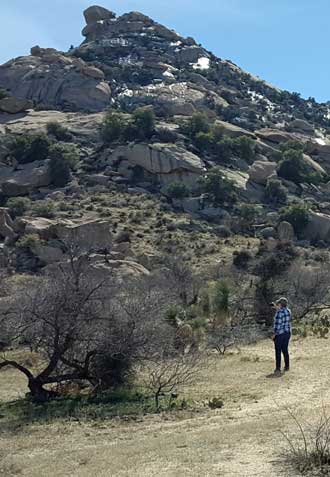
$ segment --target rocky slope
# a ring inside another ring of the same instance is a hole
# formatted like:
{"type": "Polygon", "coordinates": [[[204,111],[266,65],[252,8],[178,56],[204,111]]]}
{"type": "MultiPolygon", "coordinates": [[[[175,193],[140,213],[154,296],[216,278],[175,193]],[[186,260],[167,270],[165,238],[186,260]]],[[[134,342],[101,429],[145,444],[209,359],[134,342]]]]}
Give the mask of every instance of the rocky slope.
{"type": "MultiPolygon", "coordinates": [[[[12,264],[19,269],[37,268],[63,259],[61,241],[76,228],[84,231],[74,234],[86,248],[86,230],[95,230],[96,238],[95,254],[110,247],[120,259],[141,257],[141,248],[128,245],[135,233],[135,240],[144,244],[149,253],[180,250],[177,230],[168,224],[183,220],[192,234],[206,233],[214,246],[223,234],[244,234],[251,237],[256,233],[265,238],[295,239],[291,224],[283,225],[279,211],[282,205],[265,198],[266,187],[270,179],[278,179],[287,192],[287,204],[301,204],[309,206],[309,220],[301,244],[330,242],[330,184],[326,181],[330,170],[330,113],[328,104],[317,104],[313,98],[304,101],[297,93],[282,91],[245,72],[229,61],[217,58],[190,38],[185,38],[136,11],[119,16],[101,7],[93,6],[85,11],[86,26],[82,32],[85,39],[81,45],[66,52],[33,46],[30,56],[16,58],[0,66],[0,181],[2,207],[0,218],[0,237],[3,242],[3,264],[12,264]],[[77,146],[79,153],[79,164],[64,187],[55,186],[49,174],[49,160],[33,160],[17,165],[12,156],[12,143],[19,136],[47,133],[47,124],[57,122],[68,131],[71,143],[77,146]],[[109,143],[100,134],[106,110],[112,108],[122,112],[129,121],[136,108],[151,105],[157,118],[153,134],[143,139],[118,139],[109,143]],[[248,159],[232,146],[229,156],[218,149],[202,148],[187,131],[187,124],[196,112],[202,112],[214,130],[227,142],[247,138],[253,141],[253,155],[248,159]],[[212,171],[216,165],[224,177],[232,180],[238,197],[237,205],[215,204],[194,188],[207,171],[212,171]],[[289,181],[279,174],[284,145],[295,142],[303,151],[300,161],[309,174],[317,175],[320,180],[289,181]],[[130,226],[127,211],[127,203],[131,214],[142,214],[143,230],[132,230],[130,239],[117,238],[130,226]],[[183,183],[192,190],[183,199],[170,199],[163,189],[174,183],[183,183]],[[9,199],[25,196],[30,202],[21,218],[8,209],[9,199]],[[241,204],[249,204],[258,210],[248,225],[240,212],[241,204]],[[53,205],[51,218],[39,217],[35,205],[41,202],[53,205]],[[150,200],[158,215],[149,220],[147,210],[138,205],[150,200]],[[21,238],[31,234],[40,238],[41,242],[22,246],[21,238]],[[118,208],[118,202],[123,204],[121,216],[112,213],[112,207],[118,208]],[[104,202],[102,207],[95,206],[91,197],[104,202]],[[151,226],[160,233],[148,236],[151,226]],[[228,232],[219,232],[219,226],[226,226],[228,232]],[[116,204],[113,197],[120,197],[116,204]]],[[[124,268],[134,274],[147,272],[124,262],[124,268]]],[[[144,257],[144,264],[149,266],[149,258],[144,257]]]]}

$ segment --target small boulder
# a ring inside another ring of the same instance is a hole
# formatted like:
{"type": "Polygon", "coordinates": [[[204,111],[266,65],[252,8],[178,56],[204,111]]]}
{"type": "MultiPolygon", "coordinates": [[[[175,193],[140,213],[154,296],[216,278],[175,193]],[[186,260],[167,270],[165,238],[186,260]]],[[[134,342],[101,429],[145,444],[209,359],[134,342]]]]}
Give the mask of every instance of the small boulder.
{"type": "Polygon", "coordinates": [[[274,238],[276,235],[276,231],[274,227],[267,227],[260,230],[260,235],[265,239],[274,238]]]}
{"type": "Polygon", "coordinates": [[[262,185],[266,185],[269,178],[278,176],[276,172],[277,164],[274,162],[270,162],[262,160],[256,160],[252,165],[249,170],[249,180],[258,184],[262,185]]]}
{"type": "Polygon", "coordinates": [[[295,238],[295,234],[293,226],[288,222],[286,221],[281,221],[277,229],[278,237],[281,241],[293,241],[295,238]]]}

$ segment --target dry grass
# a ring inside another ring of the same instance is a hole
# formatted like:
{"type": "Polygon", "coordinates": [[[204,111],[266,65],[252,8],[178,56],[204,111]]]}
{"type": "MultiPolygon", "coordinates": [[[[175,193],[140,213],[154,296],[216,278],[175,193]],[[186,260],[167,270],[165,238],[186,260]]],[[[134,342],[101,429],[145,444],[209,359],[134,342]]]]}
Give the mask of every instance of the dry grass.
{"type": "MultiPolygon", "coordinates": [[[[308,416],[310,420],[319,415],[322,404],[329,405],[329,375],[328,342],[324,340],[310,338],[292,343],[292,372],[278,379],[267,379],[266,375],[273,369],[273,354],[271,342],[263,342],[255,346],[243,349],[241,354],[228,355],[224,358],[214,357],[207,372],[197,385],[186,391],[196,403],[197,410],[163,415],[151,415],[128,420],[55,422],[43,425],[32,424],[18,433],[0,434],[0,474],[5,476],[18,475],[34,477],[43,476],[116,476],[120,477],[133,475],[138,477],[161,476],[239,476],[254,477],[296,476],[294,469],[284,467],[279,457],[284,439],[280,437],[279,429],[290,430],[292,424],[287,418],[286,407],[292,408],[301,419],[308,416]],[[221,397],[226,405],[223,409],[211,410],[202,404],[214,397],[221,397]]],[[[24,381],[15,372],[7,371],[0,373],[0,398],[10,400],[20,397],[25,392],[24,381]]]]}

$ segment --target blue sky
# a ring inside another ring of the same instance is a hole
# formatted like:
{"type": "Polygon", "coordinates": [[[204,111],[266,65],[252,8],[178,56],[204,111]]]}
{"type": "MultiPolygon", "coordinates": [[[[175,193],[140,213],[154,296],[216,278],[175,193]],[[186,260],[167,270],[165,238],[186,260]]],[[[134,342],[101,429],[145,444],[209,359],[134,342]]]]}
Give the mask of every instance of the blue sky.
{"type": "MultiPolygon", "coordinates": [[[[330,100],[330,63],[328,57],[328,38],[330,11],[330,0],[118,0],[100,0],[99,4],[112,10],[119,14],[134,10],[143,12],[185,36],[192,36],[205,47],[220,57],[230,59],[246,70],[284,89],[300,92],[304,97],[313,96],[320,101],[330,100]]],[[[77,45],[83,40],[80,33],[84,25],[82,13],[83,9],[93,4],[93,0],[0,0],[1,23],[0,34],[0,64],[13,57],[28,53],[31,46],[37,45],[67,50],[71,44],[77,45]]]]}

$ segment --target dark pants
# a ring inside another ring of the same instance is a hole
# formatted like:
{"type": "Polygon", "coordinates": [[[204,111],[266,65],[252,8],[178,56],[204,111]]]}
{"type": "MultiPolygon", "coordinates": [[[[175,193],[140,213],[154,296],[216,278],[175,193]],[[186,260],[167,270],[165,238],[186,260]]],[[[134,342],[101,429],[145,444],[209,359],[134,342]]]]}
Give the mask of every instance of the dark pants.
{"type": "Polygon", "coordinates": [[[280,370],[281,368],[281,354],[283,353],[285,365],[285,369],[289,369],[290,364],[289,359],[289,355],[288,348],[291,335],[290,333],[283,333],[285,334],[276,335],[274,341],[275,347],[276,369],[276,370],[280,370]]]}

